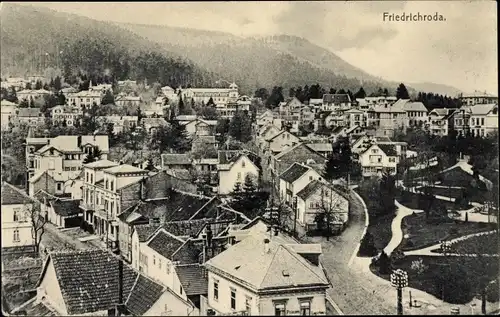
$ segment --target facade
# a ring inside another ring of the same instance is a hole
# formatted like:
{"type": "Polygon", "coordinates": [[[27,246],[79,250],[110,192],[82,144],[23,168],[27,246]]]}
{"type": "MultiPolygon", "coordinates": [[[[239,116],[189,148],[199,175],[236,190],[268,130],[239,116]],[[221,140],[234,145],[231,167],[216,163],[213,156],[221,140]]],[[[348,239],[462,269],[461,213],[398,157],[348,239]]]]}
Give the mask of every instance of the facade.
{"type": "MultiPolygon", "coordinates": [[[[428,120],[428,111],[424,104],[420,102],[411,102],[410,100],[406,100],[406,101],[403,105],[403,109],[406,111],[408,120],[408,126],[413,126],[425,128],[429,128],[428,120]]],[[[400,100],[397,101],[400,102],[400,100]]]]}
{"type": "Polygon", "coordinates": [[[142,99],[141,101],[141,97],[137,96],[118,96],[115,100],[115,104],[121,107],[126,107],[124,106],[130,107],[134,107],[136,108],[140,106],[142,99]]]}
{"type": "Polygon", "coordinates": [[[44,96],[52,94],[52,92],[44,89],[41,89],[37,90],[26,90],[18,91],[16,94],[18,98],[18,100],[26,100],[43,98],[44,96]]]}
{"type": "Polygon", "coordinates": [[[345,125],[346,127],[351,128],[356,126],[361,127],[365,127],[367,124],[367,118],[364,112],[360,110],[356,109],[351,109],[344,112],[345,121],[346,121],[345,125]]]}
{"type": "Polygon", "coordinates": [[[243,185],[246,177],[249,176],[254,180],[255,184],[258,184],[260,176],[261,168],[257,162],[258,158],[256,154],[246,151],[219,151],[218,154],[218,166],[217,166],[219,182],[218,193],[223,195],[232,193],[237,183],[243,185]]]}
{"type": "Polygon", "coordinates": [[[6,100],[1,100],[1,107],[0,105],[1,112],[0,116],[1,120],[1,130],[3,131],[9,129],[10,124],[14,124],[15,118],[16,114],[17,104],[14,103],[6,100]]]}
{"type": "Polygon", "coordinates": [[[14,125],[23,124],[35,126],[41,125],[45,122],[45,118],[43,114],[44,113],[41,113],[39,108],[17,108],[15,112],[16,113],[14,117],[12,117],[12,121],[14,125]]]}
{"type": "Polygon", "coordinates": [[[478,104],[471,107],[462,107],[465,113],[468,113],[469,120],[468,125],[469,130],[473,135],[483,137],[490,135],[498,131],[498,104],[478,104]]]}
{"type": "Polygon", "coordinates": [[[490,104],[494,103],[498,104],[498,96],[495,96],[490,94],[486,92],[481,92],[476,90],[474,93],[468,94],[461,94],[459,97],[462,103],[462,105],[468,106],[472,106],[478,104],[490,104]]]}
{"type": "Polygon", "coordinates": [[[375,107],[370,107],[367,112],[367,127],[371,127],[375,129],[376,136],[385,136],[392,137],[396,131],[406,131],[407,125],[407,117],[406,112],[403,108],[403,102],[397,102],[393,104],[375,107]]]}
{"type": "Polygon", "coordinates": [[[35,242],[32,236],[32,226],[31,222],[33,210],[37,202],[29,197],[21,190],[12,185],[2,181],[1,192],[1,209],[2,215],[1,219],[2,241],[2,252],[11,248],[30,247],[34,246],[35,242]]]}
{"type": "Polygon", "coordinates": [[[321,110],[326,111],[343,110],[347,110],[351,108],[351,99],[349,95],[347,94],[324,94],[323,97],[323,102],[321,110]]]}
{"type": "Polygon", "coordinates": [[[181,94],[185,102],[190,99],[194,100],[195,103],[202,103],[207,104],[211,97],[216,105],[222,104],[226,104],[230,102],[236,102],[239,97],[238,87],[234,82],[227,88],[191,88],[181,89],[181,94]]]}
{"type": "Polygon", "coordinates": [[[364,177],[379,176],[385,171],[387,171],[393,175],[396,173],[399,160],[397,152],[395,146],[391,145],[383,144],[374,144],[369,147],[363,152],[359,154],[359,159],[362,169],[362,174],[364,177]]]}
{"type": "Polygon", "coordinates": [[[138,125],[138,117],[136,116],[127,116],[111,115],[113,116],[98,117],[103,119],[108,123],[112,123],[113,125],[113,133],[116,134],[130,131],[132,129],[136,128],[138,125]]]}
{"type": "Polygon", "coordinates": [[[206,120],[199,118],[196,119],[185,124],[186,131],[191,135],[194,136],[211,136],[215,134],[215,128],[217,124],[217,120],[206,120]]]}
{"type": "Polygon", "coordinates": [[[449,125],[450,118],[453,114],[454,109],[440,108],[438,109],[434,109],[430,111],[428,115],[429,125],[429,129],[430,133],[435,135],[442,136],[447,136],[449,132],[450,128],[450,123],[449,125]]]}
{"type": "Polygon", "coordinates": [[[318,260],[321,250],[320,245],[302,245],[290,243],[278,236],[274,236],[269,240],[269,235],[256,233],[245,238],[241,241],[205,263],[208,273],[208,296],[202,299],[200,314],[208,315],[326,315],[326,289],[330,286],[318,260]]]}
{"type": "Polygon", "coordinates": [[[66,101],[69,106],[74,106],[83,109],[83,107],[88,108],[92,107],[94,103],[99,106],[101,103],[102,94],[98,91],[93,91],[87,90],[89,91],[81,91],[72,95],[68,96],[67,101],[66,101]]]}
{"type": "Polygon", "coordinates": [[[64,106],[60,105],[52,108],[51,110],[52,122],[54,125],[59,124],[63,124],[63,123],[67,126],[73,126],[77,125],[77,121],[81,121],[81,118],[83,114],[81,108],[76,107],[64,106]]]}
{"type": "Polygon", "coordinates": [[[266,154],[275,155],[281,152],[287,148],[290,148],[300,143],[301,141],[297,136],[288,131],[282,130],[276,134],[272,135],[264,140],[265,142],[263,145],[263,152],[266,154]]]}

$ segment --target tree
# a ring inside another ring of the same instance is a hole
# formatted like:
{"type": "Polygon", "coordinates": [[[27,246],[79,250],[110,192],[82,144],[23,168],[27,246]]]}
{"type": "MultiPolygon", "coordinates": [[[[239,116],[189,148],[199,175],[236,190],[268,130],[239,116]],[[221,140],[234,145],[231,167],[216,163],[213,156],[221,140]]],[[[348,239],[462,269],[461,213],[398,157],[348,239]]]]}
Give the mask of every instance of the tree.
{"type": "Polygon", "coordinates": [[[248,111],[237,111],[230,121],[228,131],[229,135],[236,140],[240,141],[245,143],[251,140],[252,136],[252,125],[250,117],[248,115],[248,111]]]}
{"type": "Polygon", "coordinates": [[[357,100],[358,98],[360,99],[364,99],[366,97],[366,93],[364,89],[362,88],[364,87],[360,87],[360,88],[354,95],[354,96],[357,100]]]}
{"type": "Polygon", "coordinates": [[[181,115],[185,114],[185,109],[186,111],[183,99],[181,94],[179,94],[179,98],[178,105],[179,115],[181,115]]]}
{"type": "Polygon", "coordinates": [[[325,179],[330,180],[330,181],[336,179],[343,177],[347,178],[352,166],[352,155],[351,150],[350,143],[348,138],[339,138],[337,142],[332,145],[332,153],[328,159],[325,164],[324,175],[325,179]]]}
{"type": "Polygon", "coordinates": [[[396,191],[395,178],[388,173],[383,173],[382,177],[379,183],[380,192],[382,207],[386,210],[391,212],[395,210],[395,206],[394,202],[396,195],[396,191]]]}
{"type": "Polygon", "coordinates": [[[279,103],[284,101],[283,90],[283,88],[278,86],[274,86],[270,95],[267,99],[266,101],[266,105],[269,106],[273,107],[273,108],[279,105],[279,103]]]}
{"type": "Polygon", "coordinates": [[[102,155],[102,151],[96,146],[86,156],[83,162],[83,164],[86,164],[94,162],[100,160],[100,159],[102,155]]]}
{"type": "Polygon", "coordinates": [[[238,211],[242,212],[248,217],[252,219],[259,215],[264,208],[265,204],[269,197],[269,193],[258,189],[257,184],[257,178],[250,174],[245,175],[244,184],[236,183],[236,184],[232,194],[231,195],[231,207],[238,211]]]}
{"type": "Polygon", "coordinates": [[[210,97],[206,105],[207,106],[215,106],[215,103],[212,97],[210,97]]]}
{"type": "Polygon", "coordinates": [[[147,164],[145,169],[149,171],[154,171],[156,169],[153,163],[152,157],[151,159],[150,157],[147,161],[147,164]]]}
{"type": "Polygon", "coordinates": [[[269,97],[269,93],[266,88],[258,88],[254,93],[254,97],[256,98],[260,98],[261,100],[265,102],[269,97]]]}
{"type": "Polygon", "coordinates": [[[101,100],[101,104],[103,105],[114,104],[115,102],[113,94],[110,90],[106,90],[105,94],[104,95],[101,100]]]}
{"type": "Polygon", "coordinates": [[[391,261],[388,255],[383,251],[382,251],[378,259],[379,273],[384,274],[388,274],[392,272],[392,268],[391,261]]]}
{"type": "Polygon", "coordinates": [[[60,91],[62,86],[62,84],[60,76],[56,76],[53,83],[53,87],[56,91],[60,91]]]}
{"type": "Polygon", "coordinates": [[[38,90],[43,88],[43,84],[42,84],[41,80],[37,80],[35,84],[35,90],[38,90]]]}
{"type": "Polygon", "coordinates": [[[170,122],[170,127],[166,130],[168,131],[167,136],[167,140],[168,147],[172,149],[178,153],[184,153],[190,151],[191,147],[191,139],[186,130],[185,126],[180,124],[175,120],[170,122]]]}
{"type": "Polygon", "coordinates": [[[377,254],[377,250],[375,246],[373,235],[368,231],[367,231],[364,237],[362,238],[359,249],[359,255],[362,256],[374,256],[377,254]]]}
{"type": "Polygon", "coordinates": [[[35,252],[39,252],[40,243],[45,232],[45,226],[48,221],[48,217],[44,217],[41,213],[40,203],[36,202],[31,203],[33,204],[26,204],[21,211],[21,217],[22,217],[31,224],[31,236],[34,244],[35,252]]]}
{"type": "Polygon", "coordinates": [[[199,114],[200,115],[205,119],[208,120],[218,120],[219,116],[215,108],[207,105],[207,106],[201,108],[199,114]]]}
{"type": "Polygon", "coordinates": [[[398,87],[396,91],[396,98],[399,99],[410,99],[409,93],[407,89],[403,83],[401,83],[398,87]]]}
{"type": "Polygon", "coordinates": [[[348,210],[348,205],[344,204],[344,202],[341,195],[328,185],[324,184],[321,188],[319,206],[319,213],[315,216],[315,220],[318,226],[318,230],[321,230],[324,235],[326,235],[328,241],[331,234],[332,234],[332,230],[331,226],[332,222],[339,223],[344,223],[344,219],[343,215],[347,216],[348,210]],[[324,225],[326,223],[326,230],[322,230],[324,225]]]}

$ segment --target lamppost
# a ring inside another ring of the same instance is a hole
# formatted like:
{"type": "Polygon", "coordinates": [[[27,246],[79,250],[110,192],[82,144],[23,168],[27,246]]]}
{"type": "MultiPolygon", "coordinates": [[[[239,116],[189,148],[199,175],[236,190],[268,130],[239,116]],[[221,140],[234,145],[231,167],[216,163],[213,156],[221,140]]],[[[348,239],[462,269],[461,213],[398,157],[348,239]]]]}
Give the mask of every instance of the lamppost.
{"type": "Polygon", "coordinates": [[[400,269],[398,269],[393,271],[391,275],[391,285],[397,289],[397,314],[399,315],[403,315],[402,293],[402,289],[408,286],[408,279],[407,272],[400,269]]]}
{"type": "MultiPolygon", "coordinates": [[[[446,241],[442,240],[440,244],[441,250],[443,254],[444,257],[446,258],[449,253],[450,253],[451,249],[451,245],[450,241],[446,241]]],[[[444,302],[444,292],[445,288],[444,286],[445,284],[443,280],[442,287],[442,299],[444,302]]]]}

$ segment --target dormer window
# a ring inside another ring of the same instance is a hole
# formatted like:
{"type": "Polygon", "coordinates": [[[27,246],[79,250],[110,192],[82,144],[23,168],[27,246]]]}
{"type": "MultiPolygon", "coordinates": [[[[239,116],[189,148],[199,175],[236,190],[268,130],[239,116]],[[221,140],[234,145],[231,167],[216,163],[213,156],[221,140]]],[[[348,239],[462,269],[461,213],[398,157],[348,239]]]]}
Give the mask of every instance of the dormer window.
{"type": "Polygon", "coordinates": [[[50,149],[49,151],[50,155],[54,155],[54,149],[50,149]]]}

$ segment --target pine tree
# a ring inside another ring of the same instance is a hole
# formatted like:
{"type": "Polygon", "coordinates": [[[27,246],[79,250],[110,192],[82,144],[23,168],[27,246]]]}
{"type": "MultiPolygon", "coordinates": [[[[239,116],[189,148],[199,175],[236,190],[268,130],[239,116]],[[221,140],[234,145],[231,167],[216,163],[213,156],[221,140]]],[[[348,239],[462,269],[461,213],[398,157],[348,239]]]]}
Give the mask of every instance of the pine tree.
{"type": "Polygon", "coordinates": [[[214,101],[212,97],[211,96],[206,105],[206,106],[210,106],[215,105],[214,101]]]}
{"type": "Polygon", "coordinates": [[[94,147],[92,151],[86,156],[83,162],[83,164],[86,164],[94,162],[101,159],[102,153],[99,147],[94,147]]]}
{"type": "Polygon", "coordinates": [[[155,169],[155,165],[154,167],[153,161],[150,157],[147,161],[147,165],[145,169],[149,171],[154,171],[155,169]]]}
{"type": "Polygon", "coordinates": [[[101,103],[102,105],[113,104],[115,102],[113,94],[112,95],[111,91],[107,90],[102,98],[101,103]]]}
{"type": "Polygon", "coordinates": [[[401,83],[398,87],[396,91],[396,98],[399,99],[410,99],[410,97],[407,89],[403,83],[401,83]]]}
{"type": "Polygon", "coordinates": [[[364,87],[360,87],[360,88],[354,95],[355,98],[358,99],[364,99],[366,97],[366,93],[364,89],[362,88],[364,87]]]}

